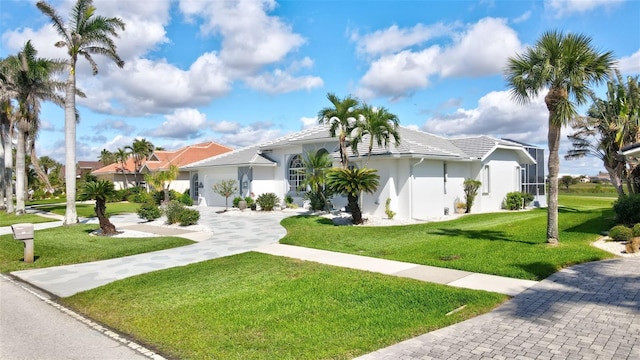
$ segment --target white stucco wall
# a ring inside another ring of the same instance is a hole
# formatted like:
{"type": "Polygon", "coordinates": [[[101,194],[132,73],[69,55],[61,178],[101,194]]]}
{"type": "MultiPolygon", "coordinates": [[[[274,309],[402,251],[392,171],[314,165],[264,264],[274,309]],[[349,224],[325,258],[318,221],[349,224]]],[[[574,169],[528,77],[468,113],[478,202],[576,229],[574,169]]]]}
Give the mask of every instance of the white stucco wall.
{"type": "Polygon", "coordinates": [[[443,174],[444,170],[443,165],[443,161],[433,160],[424,160],[424,161],[412,167],[412,182],[411,187],[412,191],[411,206],[411,217],[415,219],[426,219],[443,216],[445,207],[450,207],[449,204],[445,203],[443,174]]]}
{"type": "MultiPolygon", "coordinates": [[[[467,161],[463,162],[450,162],[446,162],[447,176],[444,188],[444,206],[449,208],[449,213],[451,214],[455,213],[455,209],[456,203],[460,202],[465,203],[464,188],[464,181],[469,178],[475,179],[475,176],[472,171],[474,165],[470,162],[467,161]]],[[[478,206],[477,202],[473,208],[472,206],[472,213],[478,206]]]]}
{"type": "Polygon", "coordinates": [[[482,169],[485,165],[489,165],[489,192],[484,192],[482,185],[477,198],[478,202],[477,212],[486,212],[497,211],[501,209],[507,193],[515,191],[521,191],[520,181],[521,181],[520,169],[517,154],[513,151],[499,149],[494,152],[486,159],[482,163],[482,167],[479,171],[478,180],[483,181],[482,169]]]}
{"type": "MultiPolygon", "coordinates": [[[[213,185],[223,180],[228,180],[230,179],[237,180],[237,167],[214,167],[206,169],[199,169],[198,176],[199,181],[203,183],[203,187],[199,192],[201,199],[200,205],[211,206],[225,206],[225,198],[213,191],[213,185]]],[[[232,204],[233,196],[229,198],[229,207],[232,204]]]]}

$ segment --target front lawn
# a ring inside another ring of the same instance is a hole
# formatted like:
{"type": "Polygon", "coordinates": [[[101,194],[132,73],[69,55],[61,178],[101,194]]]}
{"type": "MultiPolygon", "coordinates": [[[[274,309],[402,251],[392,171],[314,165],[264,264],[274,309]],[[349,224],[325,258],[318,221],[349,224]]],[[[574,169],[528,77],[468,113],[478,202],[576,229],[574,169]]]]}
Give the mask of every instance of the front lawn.
{"type": "Polygon", "coordinates": [[[301,216],[285,219],[282,223],[288,231],[287,236],[280,241],[281,243],[382,258],[408,262],[525,279],[540,280],[567,266],[579,263],[610,258],[614,255],[588,245],[598,238],[601,231],[609,229],[612,225],[613,214],[611,204],[615,198],[564,195],[560,197],[561,208],[559,217],[560,243],[559,247],[549,247],[546,243],[546,208],[527,211],[468,215],[456,220],[406,226],[376,227],[356,226],[343,227],[334,226],[328,219],[311,216],[301,216]]]}
{"type": "Polygon", "coordinates": [[[43,217],[38,215],[30,214],[15,215],[14,213],[8,214],[4,211],[0,211],[0,227],[10,226],[19,223],[36,223],[51,222],[56,221],[55,219],[43,217]]]}
{"type": "MultiPolygon", "coordinates": [[[[140,204],[127,202],[117,202],[113,203],[107,203],[107,215],[114,215],[128,213],[135,213],[140,206],[140,204]]],[[[94,208],[95,204],[80,203],[76,203],[76,209],[78,217],[94,217],[96,216],[94,208]]],[[[37,209],[53,213],[64,216],[66,211],[66,204],[62,203],[56,203],[58,204],[41,205],[37,207],[37,209]]]]}
{"type": "Polygon", "coordinates": [[[75,226],[58,227],[35,232],[34,246],[35,262],[30,264],[22,262],[24,251],[23,242],[14,240],[12,235],[0,235],[0,272],[6,272],[80,263],[109,259],[171,248],[187,245],[194,242],[190,240],[176,237],[127,238],[117,238],[88,235],[93,231],[97,229],[98,225],[73,225],[75,226]]]}
{"type": "Polygon", "coordinates": [[[65,304],[147,344],[172,357],[187,359],[348,359],[489,311],[508,297],[499,294],[456,288],[308,262],[256,253],[247,253],[155,272],[126,279],[61,300],[65,304]],[[465,309],[447,316],[446,314],[464,305],[465,309]]]}

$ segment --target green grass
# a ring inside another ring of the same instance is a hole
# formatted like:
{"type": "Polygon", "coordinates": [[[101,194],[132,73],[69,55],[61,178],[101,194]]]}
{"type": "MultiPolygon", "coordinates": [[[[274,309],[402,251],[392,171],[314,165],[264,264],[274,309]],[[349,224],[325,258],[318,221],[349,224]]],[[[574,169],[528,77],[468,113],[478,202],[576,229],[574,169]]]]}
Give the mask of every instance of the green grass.
{"type": "Polygon", "coordinates": [[[0,211],[0,227],[8,226],[19,223],[39,223],[56,221],[55,219],[47,218],[38,215],[30,214],[14,215],[16,214],[8,214],[4,211],[0,211]]]}
{"type": "Polygon", "coordinates": [[[63,303],[137,339],[172,357],[188,359],[348,359],[444,326],[487,312],[506,299],[505,295],[450,287],[372,273],[340,268],[257,253],[246,253],[133,277],[63,299],[63,303]],[[464,309],[449,316],[445,314],[463,305],[467,305],[464,309]]]}
{"type": "Polygon", "coordinates": [[[546,243],[546,208],[527,211],[468,215],[457,220],[406,226],[380,227],[337,227],[324,217],[302,216],[284,219],[282,223],[289,232],[281,243],[429,265],[524,279],[539,280],[545,278],[562,268],[570,265],[613,257],[613,255],[588,245],[598,238],[601,231],[610,229],[614,220],[611,205],[615,198],[564,195],[560,197],[561,208],[559,216],[560,246],[550,248],[546,243]]]}
{"type": "Polygon", "coordinates": [[[67,227],[61,227],[35,231],[34,247],[35,259],[34,263],[28,264],[22,261],[24,253],[23,242],[14,240],[12,235],[0,235],[0,272],[5,272],[79,263],[109,259],[192,244],[191,240],[175,237],[125,238],[117,238],[88,235],[93,231],[97,229],[98,225],[76,225],[67,227]]]}
{"type": "MultiPolygon", "coordinates": [[[[107,214],[112,215],[128,213],[135,213],[140,205],[136,203],[122,202],[117,202],[115,203],[107,203],[107,214]]],[[[94,208],[95,204],[76,203],[76,210],[79,217],[96,217],[94,208]]],[[[51,212],[60,215],[65,215],[66,208],[66,204],[57,203],[55,204],[43,205],[36,207],[40,210],[51,212]]]]}
{"type": "Polygon", "coordinates": [[[39,200],[27,201],[26,204],[28,206],[38,205],[49,204],[53,204],[66,203],[66,197],[60,197],[58,198],[41,199],[39,200]]]}

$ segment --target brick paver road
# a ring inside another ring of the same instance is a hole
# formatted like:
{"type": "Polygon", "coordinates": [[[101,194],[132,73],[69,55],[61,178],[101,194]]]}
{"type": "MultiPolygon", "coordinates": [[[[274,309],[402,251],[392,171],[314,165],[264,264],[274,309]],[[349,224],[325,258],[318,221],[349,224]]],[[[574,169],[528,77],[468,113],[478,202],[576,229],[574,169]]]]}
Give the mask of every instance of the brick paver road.
{"type": "Polygon", "coordinates": [[[626,258],[581,264],[558,272],[489,313],[449,327],[432,332],[366,355],[359,359],[537,359],[640,359],[640,258],[626,258]]]}

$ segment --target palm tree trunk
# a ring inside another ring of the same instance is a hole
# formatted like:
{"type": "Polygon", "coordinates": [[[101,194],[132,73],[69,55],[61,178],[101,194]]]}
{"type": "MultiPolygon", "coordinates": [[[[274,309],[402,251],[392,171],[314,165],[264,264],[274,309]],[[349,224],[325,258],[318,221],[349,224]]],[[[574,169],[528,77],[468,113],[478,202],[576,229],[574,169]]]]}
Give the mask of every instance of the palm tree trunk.
{"type": "Polygon", "coordinates": [[[65,170],[66,192],[66,210],[63,225],[73,225],[78,223],[76,207],[76,110],[75,102],[76,84],[75,72],[76,64],[76,60],[72,58],[69,75],[66,86],[65,103],[64,109],[65,117],[65,170]]]}
{"type": "Polygon", "coordinates": [[[4,159],[4,173],[3,173],[5,185],[6,209],[7,213],[12,213],[16,210],[14,209],[13,196],[13,186],[12,182],[13,168],[12,145],[11,136],[11,125],[8,123],[4,123],[2,132],[4,136],[3,141],[3,146],[5,150],[6,155],[4,159]]]}
{"type": "MultiPolygon", "coordinates": [[[[559,162],[559,150],[560,134],[561,130],[560,126],[553,125],[550,120],[548,134],[549,158],[548,162],[549,182],[549,195],[547,217],[547,243],[553,245],[557,245],[559,240],[558,229],[558,184],[559,162]]],[[[550,118],[553,113],[550,112],[550,118]]]]}
{"type": "MultiPolygon", "coordinates": [[[[612,185],[616,188],[618,195],[619,198],[625,195],[623,186],[622,182],[623,172],[619,171],[619,169],[610,167],[605,164],[604,166],[608,173],[611,181],[612,185]]],[[[616,166],[619,168],[622,165],[622,170],[624,170],[624,165],[620,163],[620,165],[616,166]]]]}
{"type": "Polygon", "coordinates": [[[37,175],[43,183],[46,191],[50,193],[55,192],[51,184],[47,175],[40,165],[36,152],[35,147],[31,147],[31,163],[37,175]]]}
{"type": "Polygon", "coordinates": [[[27,133],[22,129],[27,126],[24,120],[20,120],[18,124],[18,132],[16,150],[16,207],[15,211],[16,215],[22,215],[25,211],[25,192],[26,186],[25,167],[26,169],[25,160],[25,140],[27,133]]]}
{"type": "Polygon", "coordinates": [[[5,136],[9,136],[4,132],[4,123],[0,127],[0,209],[6,209],[5,197],[7,184],[5,181],[5,175],[4,177],[5,169],[5,164],[4,159],[6,153],[4,147],[4,140],[5,136]]]}
{"type": "Polygon", "coordinates": [[[102,231],[102,235],[113,235],[117,233],[116,228],[110,221],[106,215],[106,205],[105,200],[96,199],[95,211],[98,218],[100,227],[102,231]]]}
{"type": "Polygon", "coordinates": [[[352,216],[352,221],[354,225],[357,225],[362,223],[363,222],[362,217],[362,213],[358,203],[358,197],[349,194],[347,197],[348,197],[348,204],[349,210],[352,216]]]}

